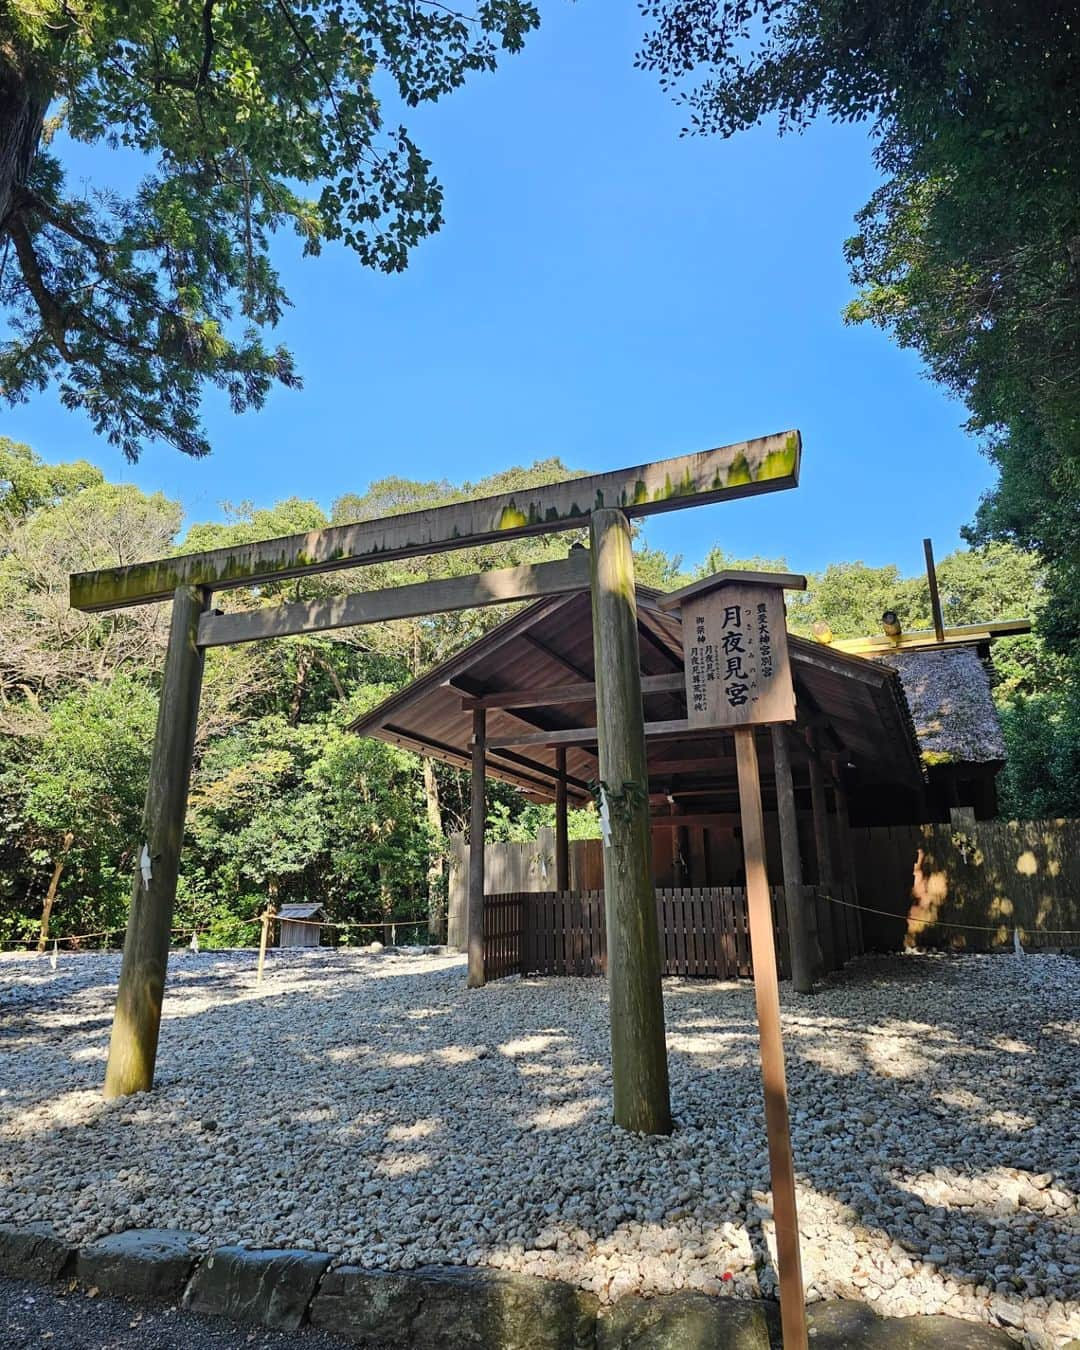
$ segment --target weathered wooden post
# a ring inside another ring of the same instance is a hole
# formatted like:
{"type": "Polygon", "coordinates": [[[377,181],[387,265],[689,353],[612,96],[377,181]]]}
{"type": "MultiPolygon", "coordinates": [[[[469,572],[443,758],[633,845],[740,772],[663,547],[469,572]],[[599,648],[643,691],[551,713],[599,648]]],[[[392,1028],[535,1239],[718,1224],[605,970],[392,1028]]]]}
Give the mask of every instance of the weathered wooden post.
{"type": "Polygon", "coordinates": [[[483,946],[485,876],[486,795],[485,790],[486,740],[486,709],[478,708],[473,710],[473,735],[471,751],[471,802],[469,856],[469,880],[467,914],[467,988],[482,987],[485,983],[485,972],[483,946]]]}
{"type": "Polygon", "coordinates": [[[779,1279],[782,1329],[785,1350],[806,1350],[808,1342],[793,1162],[790,1138],[785,1068],[772,918],[767,870],[758,763],[753,726],[742,726],[735,729],[735,740],[756,1006],[757,1011],[779,1279]]]}
{"type": "Polygon", "coordinates": [[[809,776],[815,844],[818,868],[818,885],[828,891],[835,883],[832,848],[829,832],[829,824],[824,775],[819,753],[819,741],[812,729],[807,732],[809,750],[809,776]]]}
{"type": "Polygon", "coordinates": [[[257,969],[256,985],[260,986],[263,980],[265,961],[269,940],[270,927],[274,917],[274,908],[270,904],[261,916],[261,923],[260,942],[257,969]]]}
{"type": "Polygon", "coordinates": [[[652,875],[646,754],[640,678],[640,658],[635,585],[629,522],[621,510],[603,509],[592,513],[590,524],[592,559],[592,605],[612,1055],[614,1122],[622,1128],[648,1134],[668,1134],[672,1129],[655,892],[652,875]]]}
{"type": "Polygon", "coordinates": [[[175,590],[170,631],[143,820],[143,839],[137,859],[103,1094],[109,1099],[152,1088],[177,881],[203,671],[203,651],[197,644],[199,618],[209,603],[209,591],[185,585],[175,590]]]}
{"type": "Polygon", "coordinates": [[[556,890],[562,894],[570,889],[569,859],[566,747],[560,745],[556,750],[556,767],[555,856],[556,890]]]}
{"type": "Polygon", "coordinates": [[[803,875],[799,844],[790,751],[784,724],[774,723],[770,727],[781,846],[783,882],[787,909],[792,981],[795,991],[801,994],[811,994],[816,963],[813,949],[816,945],[815,926],[811,924],[808,908],[803,890],[803,875]]]}
{"type": "Polygon", "coordinates": [[[755,731],[755,725],[795,721],[795,696],[787,642],[783,588],[806,588],[804,576],[723,571],[663,598],[661,606],[681,610],[688,720],[691,727],[732,729],[735,741],[749,921],[776,1240],[784,1350],[807,1350],[808,1342],[780,1014],[775,939],[766,860],[766,847],[755,731]]]}

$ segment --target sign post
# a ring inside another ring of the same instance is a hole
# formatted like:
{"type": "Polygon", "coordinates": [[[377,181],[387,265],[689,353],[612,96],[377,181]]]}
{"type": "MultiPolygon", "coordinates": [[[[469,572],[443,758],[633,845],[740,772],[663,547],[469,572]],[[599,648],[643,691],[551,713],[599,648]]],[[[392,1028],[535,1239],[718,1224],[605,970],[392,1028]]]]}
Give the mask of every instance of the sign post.
{"type": "Polygon", "coordinates": [[[783,1343],[785,1350],[807,1350],[808,1341],[779,1001],[777,964],[766,861],[765,839],[755,725],[795,721],[795,698],[788,650],[783,589],[805,589],[805,576],[723,571],[661,599],[661,608],[681,610],[688,722],[705,729],[730,728],[734,732],[753,968],[777,1252],[783,1343]]]}

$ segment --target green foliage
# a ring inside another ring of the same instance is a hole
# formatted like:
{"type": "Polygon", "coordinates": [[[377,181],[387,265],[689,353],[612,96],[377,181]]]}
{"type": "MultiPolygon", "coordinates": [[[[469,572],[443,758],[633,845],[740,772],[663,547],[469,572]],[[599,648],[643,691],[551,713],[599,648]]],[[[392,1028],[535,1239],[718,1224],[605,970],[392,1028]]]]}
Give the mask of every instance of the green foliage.
{"type": "Polygon", "coordinates": [[[858,216],[858,232],[845,247],[859,294],[846,313],[851,321],[875,323],[921,355],[934,377],[965,401],[1000,478],[978,511],[971,540],[1005,539],[1042,555],[1050,598],[1041,628],[1048,642],[1080,663],[1080,309],[1077,305],[1080,89],[1080,30],[1074,5],[1056,0],[1024,7],[1007,0],[920,0],[900,6],[870,6],[854,0],[660,0],[641,6],[653,23],[640,58],[688,108],[688,130],[730,135],[775,114],[781,130],[800,129],[821,113],[835,120],[871,122],[884,181],[858,216]]]}
{"type": "Polygon", "coordinates": [[[1068,679],[1044,692],[1013,698],[1001,709],[1002,723],[1008,749],[1008,760],[999,780],[1001,814],[1013,818],[1080,817],[1080,686],[1075,679],[1068,679]]]}
{"type": "Polygon", "coordinates": [[[51,465],[40,459],[29,446],[0,435],[0,517],[21,518],[43,505],[54,504],[61,498],[89,486],[103,483],[103,476],[97,468],[84,461],[51,465]]]}
{"type": "MultiPolygon", "coordinates": [[[[553,803],[528,803],[522,808],[519,803],[497,799],[489,804],[485,837],[491,843],[506,842],[525,843],[535,839],[539,830],[545,828],[555,830],[555,808],[553,803]]],[[[591,803],[588,807],[580,809],[570,808],[567,814],[567,833],[570,841],[600,838],[599,816],[591,803]]]]}
{"type": "Polygon", "coordinates": [[[54,383],[65,406],[84,410],[97,430],[134,460],[146,441],[162,440],[193,456],[209,451],[198,412],[205,387],[221,389],[236,412],[262,403],[273,384],[300,384],[290,353],[264,340],[289,302],[271,259],[271,235],[292,230],[306,254],[318,254],[325,241],[339,241],[365,265],[392,273],[405,267],[410,249],[442,224],[442,189],[405,127],[387,121],[385,109],[438,100],[474,72],[494,69],[499,49],[515,53],[539,18],[530,0],[484,0],[472,16],[426,0],[259,0],[242,6],[174,0],[91,0],[75,5],[19,0],[0,9],[0,122],[11,129],[0,158],[0,238],[7,264],[0,276],[0,305],[9,315],[10,337],[0,349],[0,392],[14,403],[54,383]],[[68,185],[64,155],[72,141],[118,149],[143,176],[128,193],[68,185]]]}
{"type": "Polygon", "coordinates": [[[157,709],[155,692],[141,679],[119,671],[110,680],[64,696],[51,708],[46,732],[20,764],[22,851],[31,882],[32,904],[39,910],[54,864],[64,862],[52,928],[56,934],[85,932],[123,924],[141,818],[157,709]]]}

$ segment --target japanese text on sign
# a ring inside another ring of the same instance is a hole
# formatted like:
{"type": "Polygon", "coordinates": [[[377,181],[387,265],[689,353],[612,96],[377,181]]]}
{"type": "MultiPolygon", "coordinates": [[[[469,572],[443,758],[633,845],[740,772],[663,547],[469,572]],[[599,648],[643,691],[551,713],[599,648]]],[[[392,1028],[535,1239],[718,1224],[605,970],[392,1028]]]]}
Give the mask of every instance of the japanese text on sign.
{"type": "Polygon", "coordinates": [[[787,647],[783,595],[777,588],[731,584],[690,601],[682,611],[689,720],[700,725],[733,725],[794,720],[794,698],[787,647]]]}

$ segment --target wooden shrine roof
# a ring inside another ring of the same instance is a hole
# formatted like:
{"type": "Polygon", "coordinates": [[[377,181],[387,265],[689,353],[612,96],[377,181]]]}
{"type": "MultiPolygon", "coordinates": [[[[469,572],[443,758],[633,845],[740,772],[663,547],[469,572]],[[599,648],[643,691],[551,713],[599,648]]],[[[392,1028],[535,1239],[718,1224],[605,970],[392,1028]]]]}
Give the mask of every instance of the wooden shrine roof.
{"type": "MultiPolygon", "coordinates": [[[[590,592],[583,591],[536,601],[357,720],[350,729],[465,769],[469,768],[472,719],[468,697],[577,684],[594,680],[590,592]]],[[[918,786],[923,780],[918,744],[900,677],[880,664],[792,636],[790,642],[800,727],[817,725],[823,751],[857,767],[858,781],[918,786]]],[[[596,726],[595,705],[588,695],[579,702],[487,710],[487,773],[544,800],[554,797],[557,750],[555,744],[490,745],[518,734],[555,733],[596,726]]],[[[649,737],[650,792],[692,796],[705,789],[735,790],[733,742],[728,734],[662,730],[649,737]]],[[[676,674],[683,670],[680,617],[658,609],[661,592],[638,587],[641,669],[643,676],[676,674]]],[[[580,803],[590,797],[588,783],[598,777],[596,744],[565,743],[569,796],[580,803]]],[[[685,693],[678,690],[645,694],[645,721],[656,724],[686,719],[685,693]]],[[[758,733],[764,779],[771,778],[771,751],[766,727],[758,733]]],[[[796,766],[807,758],[800,738],[792,737],[792,758],[796,766]]]]}

